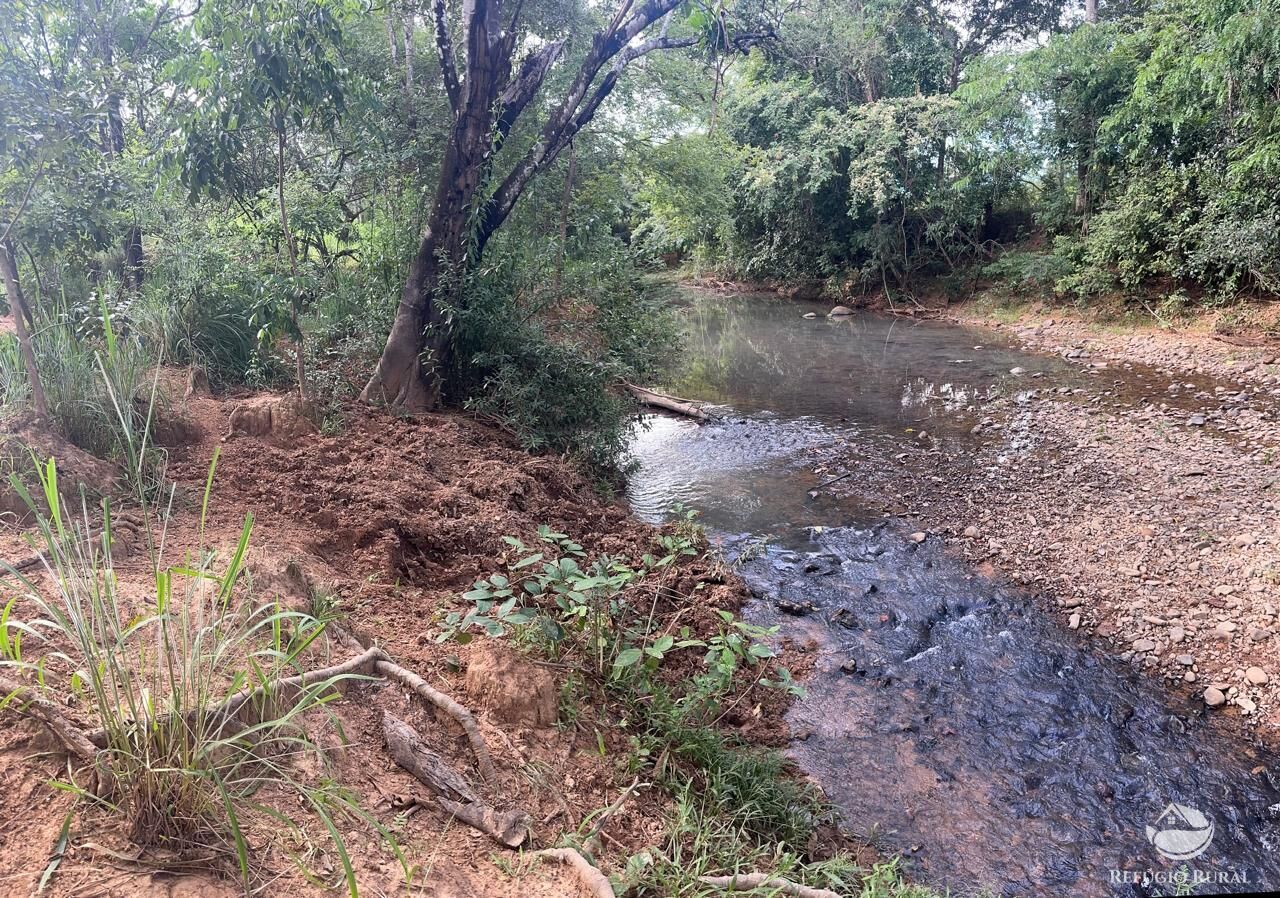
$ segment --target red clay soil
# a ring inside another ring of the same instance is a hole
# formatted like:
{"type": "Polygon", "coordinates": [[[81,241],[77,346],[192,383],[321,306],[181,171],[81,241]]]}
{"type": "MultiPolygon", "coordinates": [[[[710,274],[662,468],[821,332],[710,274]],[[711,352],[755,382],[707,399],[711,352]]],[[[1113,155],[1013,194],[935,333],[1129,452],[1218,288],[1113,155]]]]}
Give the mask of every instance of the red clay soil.
{"type": "MultiPolygon", "coordinates": [[[[466,671],[477,665],[507,670],[511,662],[481,638],[466,646],[436,642],[439,622],[476,578],[498,570],[510,548],[501,538],[513,534],[531,544],[541,523],[571,535],[591,554],[607,553],[632,563],[654,548],[655,530],[599,496],[588,481],[561,459],[529,456],[504,433],[457,413],[406,418],[360,409],[337,436],[308,435],[274,446],[271,437],[224,437],[234,404],[196,395],[170,408],[184,419],[167,427],[192,442],[171,448],[169,474],[178,486],[169,538],[171,561],[197,545],[201,494],[215,448],[221,448],[205,540],[210,546],[232,546],[247,512],[254,515],[250,572],[255,592],[294,603],[306,602],[310,590],[325,589],[338,603],[345,626],[475,711],[501,780],[481,791],[491,804],[527,810],[533,821],[533,847],[554,845],[589,814],[612,803],[630,778],[623,770],[628,733],[606,706],[579,707],[573,724],[541,727],[545,713],[532,710],[565,682],[566,670],[517,658],[526,673],[510,695],[468,694],[466,671]]],[[[315,736],[333,749],[334,775],[397,839],[418,872],[412,894],[434,896],[577,895],[577,884],[558,866],[530,864],[434,809],[411,810],[405,801],[426,791],[392,761],[380,734],[384,710],[404,718],[447,761],[469,771],[472,755],[453,721],[412,705],[402,689],[377,682],[352,687],[315,736]],[[505,856],[514,877],[492,862],[495,851],[505,856]]],[[[67,768],[36,724],[5,716],[0,736],[0,895],[31,895],[48,864],[72,798],[47,785],[67,768]]],[[[45,895],[195,896],[240,894],[226,858],[211,857],[180,873],[131,846],[118,819],[82,804],[76,812],[64,857],[45,895]]],[[[303,858],[313,873],[333,884],[341,868],[321,828],[291,834],[264,817],[250,831],[262,894],[292,896],[331,894],[302,876],[291,857],[303,858]]],[[[714,625],[714,607],[736,609],[744,594],[738,581],[714,563],[699,559],[672,571],[662,585],[664,610],[700,631],[714,625]]],[[[342,823],[363,895],[407,894],[400,866],[369,824],[350,819],[342,823]]],[[[666,802],[654,792],[644,792],[626,804],[605,829],[607,864],[662,839],[666,802]]],[[[774,693],[748,696],[725,719],[761,742],[783,740],[785,701],[774,693]]],[[[145,581],[150,565],[138,558],[117,563],[118,577],[145,581]]],[[[0,556],[11,559],[22,551],[13,530],[0,535],[0,556]]]]}

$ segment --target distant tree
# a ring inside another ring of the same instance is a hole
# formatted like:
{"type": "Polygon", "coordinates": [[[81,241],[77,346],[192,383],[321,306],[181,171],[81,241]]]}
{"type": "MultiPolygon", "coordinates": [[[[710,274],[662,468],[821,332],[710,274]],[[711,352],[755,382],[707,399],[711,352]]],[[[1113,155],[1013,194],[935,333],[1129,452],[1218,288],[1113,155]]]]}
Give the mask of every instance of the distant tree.
{"type": "Polygon", "coordinates": [[[181,178],[192,195],[239,189],[245,144],[265,129],[270,135],[275,164],[274,188],[282,242],[289,269],[287,328],[295,343],[295,373],[300,394],[307,395],[305,357],[299,321],[306,292],[305,280],[300,274],[298,244],[290,224],[285,187],[290,131],[330,131],[346,107],[339,51],[344,42],[343,24],[350,7],[340,0],[212,0],[202,6],[193,21],[193,37],[203,52],[191,55],[178,69],[178,79],[198,97],[182,126],[181,178]]]}

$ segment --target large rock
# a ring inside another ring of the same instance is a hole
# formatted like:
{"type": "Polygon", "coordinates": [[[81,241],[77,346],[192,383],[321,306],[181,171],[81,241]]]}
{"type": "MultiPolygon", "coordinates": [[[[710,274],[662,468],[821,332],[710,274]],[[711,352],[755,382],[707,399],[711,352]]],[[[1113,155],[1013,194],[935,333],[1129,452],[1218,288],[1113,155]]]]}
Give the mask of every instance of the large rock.
{"type": "Polygon", "coordinates": [[[477,648],[467,666],[465,681],[466,690],[477,706],[490,712],[497,720],[507,723],[539,727],[552,726],[558,717],[558,688],[553,676],[544,668],[533,664],[500,645],[490,643],[477,648]]]}
{"type": "Polygon", "coordinates": [[[853,315],[854,311],[849,307],[842,305],[837,305],[830,310],[827,317],[845,317],[853,315]]]}

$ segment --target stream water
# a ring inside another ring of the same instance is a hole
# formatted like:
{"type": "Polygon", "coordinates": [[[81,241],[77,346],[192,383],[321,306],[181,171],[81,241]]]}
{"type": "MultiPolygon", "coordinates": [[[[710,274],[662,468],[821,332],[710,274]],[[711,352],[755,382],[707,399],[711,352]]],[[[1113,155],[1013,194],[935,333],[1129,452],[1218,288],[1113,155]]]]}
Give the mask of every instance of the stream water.
{"type": "Polygon", "coordinates": [[[1177,894],[1176,872],[1200,881],[1194,895],[1280,888],[1280,775],[1237,726],[1092,647],[1039,609],[1035,596],[969,570],[932,541],[911,543],[905,527],[868,503],[818,492],[810,451],[823,446],[882,459],[919,429],[963,441],[990,401],[1035,386],[1111,392],[1135,403],[1148,393],[1166,399],[1167,382],[1142,370],[1100,376],[1053,357],[1024,354],[981,330],[867,314],[828,321],[824,308],[743,295],[691,299],[689,361],[671,391],[726,406],[724,419],[704,426],[656,415],[633,442],[639,466],[628,495],[638,515],[659,521],[676,502],[699,510],[758,598],[748,615],[817,645],[818,665],[791,713],[792,756],[837,805],[846,826],[905,858],[919,879],[962,895],[986,889],[999,896],[1136,896],[1177,894]],[[1198,856],[1173,861],[1151,842],[1167,849],[1181,837],[1185,854],[1209,844],[1198,856]],[[1171,803],[1194,810],[1162,816],[1171,803]]]}

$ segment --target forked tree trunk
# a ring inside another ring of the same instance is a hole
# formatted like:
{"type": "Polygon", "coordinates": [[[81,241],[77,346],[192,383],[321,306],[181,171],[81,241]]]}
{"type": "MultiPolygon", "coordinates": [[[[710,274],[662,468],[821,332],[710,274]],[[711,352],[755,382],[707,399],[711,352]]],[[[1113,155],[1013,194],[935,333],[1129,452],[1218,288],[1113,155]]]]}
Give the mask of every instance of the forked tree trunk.
{"type": "Polygon", "coordinates": [[[525,57],[516,73],[511,70],[518,41],[520,3],[516,3],[512,21],[503,25],[502,0],[469,0],[464,4],[465,76],[460,79],[444,0],[433,0],[436,41],[444,87],[456,116],[442,161],[431,213],[403,289],[394,322],[377,367],[361,395],[365,401],[386,403],[413,412],[438,406],[444,380],[452,360],[454,312],[461,307],[465,279],[478,263],[487,241],[504,222],[531,180],[548,166],[590,120],[613,89],[627,62],[653,51],[693,45],[695,38],[668,39],[665,34],[639,43],[634,39],[677,6],[680,0],[627,0],[603,31],[597,33],[560,103],[551,111],[539,137],[496,188],[486,205],[477,210],[478,190],[489,174],[492,159],[564,50],[564,41],[547,42],[525,57]],[[606,63],[613,61],[611,69],[598,78],[606,63]]]}
{"type": "Polygon", "coordinates": [[[0,247],[0,267],[3,271],[3,277],[20,351],[30,384],[33,406],[38,417],[45,420],[49,417],[48,405],[39,374],[33,349],[31,335],[26,323],[31,319],[20,284],[16,258],[11,240],[6,240],[0,247]]]}

